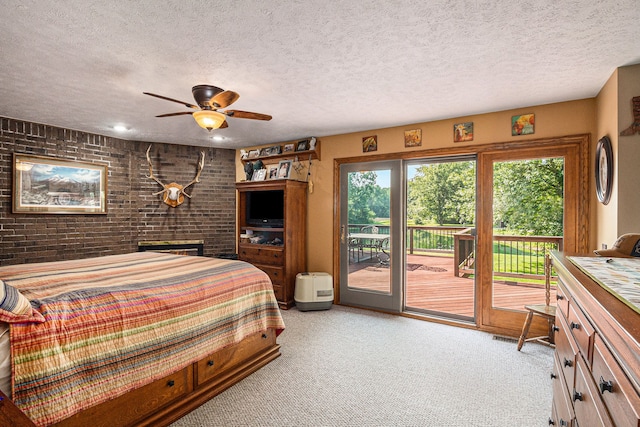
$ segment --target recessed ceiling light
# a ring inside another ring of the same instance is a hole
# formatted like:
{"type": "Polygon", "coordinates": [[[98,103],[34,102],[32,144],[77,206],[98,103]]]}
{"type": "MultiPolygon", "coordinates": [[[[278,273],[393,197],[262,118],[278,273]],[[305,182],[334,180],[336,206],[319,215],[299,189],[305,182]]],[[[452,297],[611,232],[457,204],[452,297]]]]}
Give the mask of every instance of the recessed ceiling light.
{"type": "Polygon", "coordinates": [[[122,125],[116,125],[112,128],[116,131],[119,132],[124,132],[128,130],[128,128],[126,126],[122,125]]]}
{"type": "Polygon", "coordinates": [[[226,139],[222,136],[218,135],[212,137],[212,141],[213,140],[218,142],[223,141],[226,139]]]}

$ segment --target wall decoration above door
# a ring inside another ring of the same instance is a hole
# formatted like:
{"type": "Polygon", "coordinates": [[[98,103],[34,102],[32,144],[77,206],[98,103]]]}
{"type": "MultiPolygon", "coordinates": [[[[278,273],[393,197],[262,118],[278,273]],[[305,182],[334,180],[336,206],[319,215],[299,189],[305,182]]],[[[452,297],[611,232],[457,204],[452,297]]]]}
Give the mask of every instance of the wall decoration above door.
{"type": "Polygon", "coordinates": [[[106,214],[107,177],[107,165],[73,161],[62,159],[14,153],[13,174],[13,213],[62,214],[106,214]]]}
{"type": "Polygon", "coordinates": [[[520,115],[512,116],[511,126],[512,130],[512,136],[534,134],[534,124],[535,126],[534,114],[526,114],[520,115]]]}
{"type": "Polygon", "coordinates": [[[624,130],[620,132],[620,136],[629,136],[639,132],[640,135],[640,96],[632,97],[633,123],[629,127],[624,130]]]}
{"type": "Polygon", "coordinates": [[[421,129],[413,129],[415,130],[410,130],[404,131],[405,148],[406,147],[410,147],[421,146],[422,142],[421,135],[421,129]]]}
{"type": "Polygon", "coordinates": [[[462,123],[454,124],[453,130],[454,132],[454,142],[473,141],[473,122],[466,122],[462,123]]]}

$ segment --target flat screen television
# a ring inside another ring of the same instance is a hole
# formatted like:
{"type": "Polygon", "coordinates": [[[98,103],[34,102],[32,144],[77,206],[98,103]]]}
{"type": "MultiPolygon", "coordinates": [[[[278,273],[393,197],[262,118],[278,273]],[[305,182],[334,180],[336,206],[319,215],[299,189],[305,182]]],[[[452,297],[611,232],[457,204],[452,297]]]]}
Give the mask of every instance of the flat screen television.
{"type": "Polygon", "coordinates": [[[284,223],[284,190],[269,190],[267,191],[254,191],[246,193],[246,221],[247,225],[255,226],[278,227],[283,227],[284,223]]]}

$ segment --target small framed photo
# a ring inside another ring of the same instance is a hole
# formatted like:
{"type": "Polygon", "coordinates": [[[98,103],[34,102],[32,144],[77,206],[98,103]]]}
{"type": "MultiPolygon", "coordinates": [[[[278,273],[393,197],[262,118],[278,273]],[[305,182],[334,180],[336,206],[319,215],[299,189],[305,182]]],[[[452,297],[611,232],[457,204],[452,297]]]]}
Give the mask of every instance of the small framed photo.
{"type": "Polygon", "coordinates": [[[523,115],[512,116],[511,124],[512,130],[512,136],[534,134],[534,129],[535,121],[534,114],[525,114],[523,115]]]}
{"type": "Polygon", "coordinates": [[[375,136],[371,136],[363,137],[362,142],[363,152],[370,152],[377,151],[377,135],[373,135],[375,136]]]}
{"type": "Polygon", "coordinates": [[[302,140],[297,143],[297,146],[296,151],[307,151],[308,149],[308,140],[302,140]]]}
{"type": "Polygon", "coordinates": [[[291,143],[292,144],[288,144],[284,145],[284,152],[290,152],[295,151],[295,144],[291,143]]]}
{"type": "Polygon", "coordinates": [[[279,163],[278,167],[277,176],[278,179],[288,179],[290,176],[292,164],[292,160],[281,160],[279,163]]]}
{"type": "Polygon", "coordinates": [[[473,141],[473,122],[466,122],[462,123],[454,124],[453,128],[454,136],[454,142],[473,141]]]}
{"type": "Polygon", "coordinates": [[[421,129],[416,129],[412,130],[404,131],[404,135],[405,145],[406,148],[411,147],[421,146],[422,141],[421,138],[421,129]]]}
{"type": "Polygon", "coordinates": [[[250,150],[248,156],[248,158],[256,158],[260,156],[260,150],[256,149],[257,150],[250,150]]]}
{"type": "Polygon", "coordinates": [[[267,148],[267,155],[270,156],[281,154],[281,146],[277,145],[275,146],[274,146],[267,148]]]}
{"type": "Polygon", "coordinates": [[[252,177],[252,181],[261,181],[265,180],[267,169],[257,169],[259,170],[255,170],[252,177]]]}
{"type": "Polygon", "coordinates": [[[278,166],[274,166],[276,165],[272,166],[269,166],[268,170],[267,179],[271,180],[277,178],[278,168],[278,166]]]}

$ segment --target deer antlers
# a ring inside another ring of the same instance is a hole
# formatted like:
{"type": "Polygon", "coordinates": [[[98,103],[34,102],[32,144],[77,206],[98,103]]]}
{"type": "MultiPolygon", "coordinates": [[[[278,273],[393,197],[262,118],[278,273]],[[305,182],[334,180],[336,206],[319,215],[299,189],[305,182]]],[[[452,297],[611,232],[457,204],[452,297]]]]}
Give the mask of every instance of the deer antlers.
{"type": "Polygon", "coordinates": [[[183,191],[187,188],[195,183],[200,182],[199,178],[204,166],[205,157],[205,153],[201,151],[201,158],[198,164],[197,172],[195,178],[186,185],[183,186],[174,182],[169,184],[165,184],[153,175],[153,168],[149,153],[151,148],[151,144],[146,152],[146,156],[149,167],[149,175],[146,177],[154,180],[163,187],[163,190],[152,194],[154,195],[163,194],[163,202],[172,207],[176,207],[184,202],[184,196],[190,198],[193,196],[183,191]]]}

